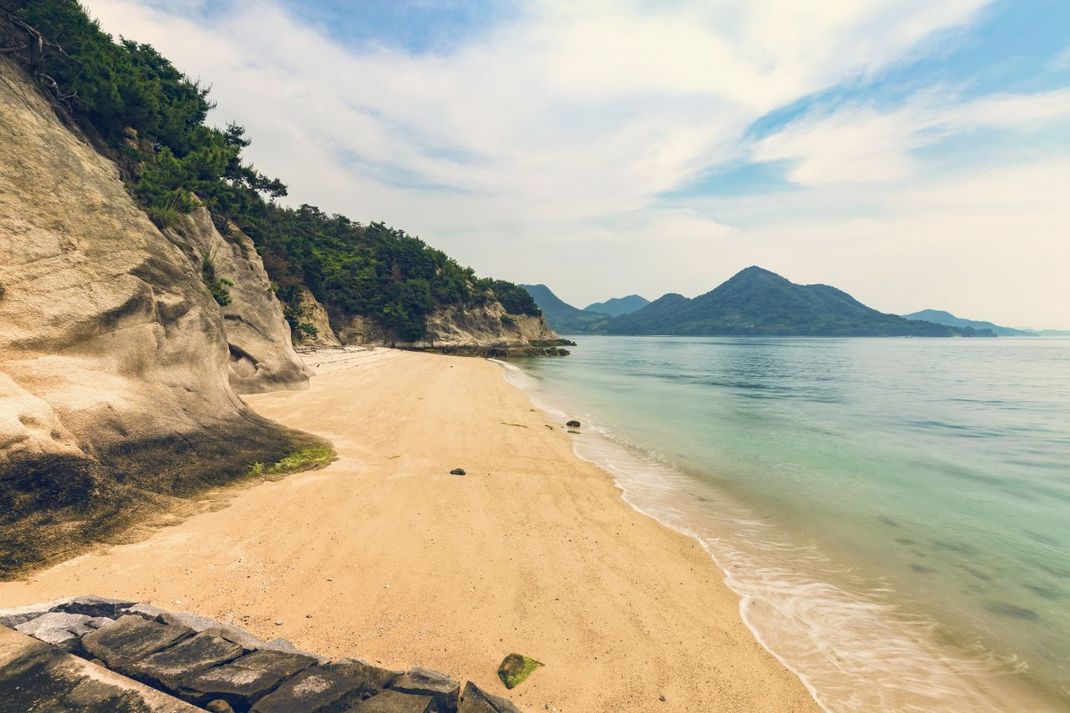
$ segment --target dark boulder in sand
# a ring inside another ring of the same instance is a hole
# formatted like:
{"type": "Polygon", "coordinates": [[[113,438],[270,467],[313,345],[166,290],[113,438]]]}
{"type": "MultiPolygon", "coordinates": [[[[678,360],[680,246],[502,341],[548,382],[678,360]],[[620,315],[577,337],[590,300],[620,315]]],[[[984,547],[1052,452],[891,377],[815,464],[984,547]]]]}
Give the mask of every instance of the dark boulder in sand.
{"type": "Polygon", "coordinates": [[[462,468],[455,468],[449,472],[451,473],[449,474],[454,475],[461,476],[466,475],[466,471],[462,468]]]}
{"type": "Polygon", "coordinates": [[[487,693],[471,682],[467,682],[460,699],[458,713],[521,713],[519,709],[506,699],[487,693]]]}
{"type": "Polygon", "coordinates": [[[432,708],[433,702],[431,696],[417,695],[404,693],[393,690],[385,690],[369,699],[363,701],[348,709],[346,713],[429,713],[435,709],[432,708]]]}
{"type": "Polygon", "coordinates": [[[297,711],[343,711],[381,691],[385,684],[389,684],[397,674],[355,661],[313,666],[296,675],[277,690],[258,701],[251,709],[253,713],[293,713],[297,711]]]}
{"type": "Polygon", "coordinates": [[[581,422],[577,420],[569,420],[566,424],[567,427],[572,428],[581,428],[581,422]]]}
{"type": "Polygon", "coordinates": [[[396,680],[392,686],[394,690],[413,694],[430,696],[434,699],[435,710],[449,712],[456,711],[460,689],[459,684],[444,674],[428,669],[420,667],[414,667],[396,680]]]}

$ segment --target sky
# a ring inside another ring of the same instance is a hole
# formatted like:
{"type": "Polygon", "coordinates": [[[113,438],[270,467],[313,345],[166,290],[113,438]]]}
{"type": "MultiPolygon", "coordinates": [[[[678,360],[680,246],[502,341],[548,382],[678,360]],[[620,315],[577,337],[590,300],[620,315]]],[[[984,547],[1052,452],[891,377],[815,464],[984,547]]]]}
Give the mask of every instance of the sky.
{"type": "Polygon", "coordinates": [[[154,45],[184,72],[212,87],[213,123],[239,122],[254,141],[246,154],[260,170],[287,183],[290,204],[309,203],[363,222],[382,220],[418,236],[484,275],[547,286],[576,306],[620,295],[702,294],[748,265],[757,264],[797,282],[835,284],[876,309],[898,314],[930,307],[1019,327],[1070,328],[1070,3],[1065,0],[550,0],[360,0],[84,0],[107,32],[154,45]]]}

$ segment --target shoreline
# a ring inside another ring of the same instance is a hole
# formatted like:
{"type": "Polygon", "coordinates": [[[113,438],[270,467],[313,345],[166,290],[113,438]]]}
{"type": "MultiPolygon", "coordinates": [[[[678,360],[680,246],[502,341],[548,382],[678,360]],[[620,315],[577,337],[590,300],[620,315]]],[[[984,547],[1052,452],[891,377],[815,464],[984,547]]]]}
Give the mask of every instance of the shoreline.
{"type": "Polygon", "coordinates": [[[706,482],[702,471],[686,468],[598,423],[599,415],[587,411],[587,405],[550,378],[553,370],[542,376],[502,361],[508,380],[529,394],[533,405],[561,416],[576,414],[584,419],[585,432],[574,440],[576,455],[609,473],[628,506],[669,528],[699,542],[725,577],[724,584],[740,598],[740,616],[757,641],[801,680],[821,709],[831,711],[876,710],[1003,711],[1021,710],[1066,711],[1065,701],[1020,668],[936,631],[936,624],[853,585],[861,584],[843,561],[834,560],[805,544],[797,544],[727,490],[706,482]]]}
{"type": "Polygon", "coordinates": [[[296,645],[334,656],[360,656],[387,666],[426,665],[459,678],[486,681],[506,653],[529,654],[547,665],[508,695],[524,710],[591,713],[652,708],[670,711],[818,711],[800,680],[760,645],[739,617],[739,598],[724,585],[724,575],[697,542],[637,512],[622,497],[610,474],[574,455],[569,437],[530,405],[528,395],[502,378],[501,368],[489,361],[377,349],[359,352],[316,353],[307,359],[317,374],[309,391],[261,394],[247,399],[259,413],[332,440],[340,459],[326,468],[236,492],[221,509],[196,515],[136,543],[105,548],[35,573],[26,581],[0,583],[0,604],[12,606],[92,591],[103,596],[134,597],[238,623],[260,635],[287,638],[296,645]],[[450,476],[450,468],[467,466],[468,476],[450,476]],[[341,607],[352,615],[329,615],[341,607]]]}

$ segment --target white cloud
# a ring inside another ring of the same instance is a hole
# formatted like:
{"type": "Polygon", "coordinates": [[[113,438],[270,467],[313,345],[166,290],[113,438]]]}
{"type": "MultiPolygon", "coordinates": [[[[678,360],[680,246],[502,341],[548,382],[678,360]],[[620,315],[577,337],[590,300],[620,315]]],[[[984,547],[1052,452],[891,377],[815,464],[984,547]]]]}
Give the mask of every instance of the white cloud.
{"type": "Polygon", "coordinates": [[[750,121],[772,108],[848,76],[881,68],[937,30],[967,22],[984,0],[953,0],[934,13],[925,2],[893,0],[809,3],[781,0],[746,5],[726,1],[707,3],[704,8],[651,11],[609,2],[548,2],[532,6],[529,14],[448,55],[413,55],[383,49],[343,48],[301,25],[276,4],[248,2],[202,26],[132,0],[94,0],[88,4],[107,29],[154,43],[186,72],[212,82],[222,115],[247,123],[256,142],[251,153],[266,170],[286,177],[299,194],[360,215],[375,214],[406,222],[414,197],[443,219],[454,220],[477,209],[499,218],[581,220],[630,210],[676,184],[702,164],[701,156],[726,150],[750,121]],[[367,163],[400,167],[407,175],[477,193],[470,201],[452,195],[445,206],[417,191],[402,190],[363,168],[346,168],[337,160],[340,151],[358,155],[367,163]],[[479,158],[462,164],[443,157],[457,151],[479,158]],[[306,164],[306,175],[294,176],[294,165],[306,164]],[[325,197],[322,183],[315,176],[331,177],[325,197]],[[333,183],[348,174],[350,187],[333,183]]]}
{"type": "Polygon", "coordinates": [[[788,179],[803,186],[815,186],[859,182],[890,182],[914,177],[919,171],[919,163],[912,154],[918,149],[933,145],[952,134],[976,128],[1026,129],[1055,120],[1070,120],[1070,90],[1055,90],[1041,93],[992,95],[964,102],[956,101],[955,97],[928,91],[891,110],[879,111],[867,105],[840,106],[829,112],[815,111],[757,143],[751,156],[758,161],[789,161],[788,179]]]}
{"type": "MultiPolygon", "coordinates": [[[[245,1],[201,24],[149,0],[87,0],[106,30],[153,44],[187,73],[212,84],[218,119],[244,123],[254,141],[248,153],[260,169],[287,182],[293,199],[363,219],[382,219],[410,230],[486,274],[522,281],[547,281],[582,303],[620,292],[701,291],[751,261],[780,268],[795,278],[792,252],[744,255],[747,244],[780,245],[729,227],[718,214],[662,208],[659,196],[714,164],[744,156],[743,132],[758,116],[840,82],[871,75],[918,52],[940,34],[969,26],[989,0],[853,0],[673,3],[669,4],[549,1],[527,5],[522,15],[447,53],[413,54],[386,46],[344,47],[296,20],[281,3],[245,1]]],[[[921,139],[911,116],[870,111],[790,127],[756,147],[757,156],[797,161],[792,177],[805,185],[901,180],[917,170],[911,152],[921,139]]],[[[992,124],[1019,107],[992,103],[973,107],[992,124]]],[[[1036,117],[1062,111],[1052,97],[1027,108],[1036,117]]],[[[775,201],[752,210],[786,217],[775,201]]],[[[964,124],[947,106],[941,125],[964,124]]]]}
{"type": "Polygon", "coordinates": [[[760,141],[756,146],[752,156],[757,161],[788,161],[793,163],[786,173],[789,179],[801,185],[814,186],[860,181],[871,182],[900,180],[909,176],[915,168],[910,152],[921,144],[913,127],[904,123],[901,116],[881,114],[875,111],[865,109],[848,114],[844,113],[795,124],[760,141]]]}

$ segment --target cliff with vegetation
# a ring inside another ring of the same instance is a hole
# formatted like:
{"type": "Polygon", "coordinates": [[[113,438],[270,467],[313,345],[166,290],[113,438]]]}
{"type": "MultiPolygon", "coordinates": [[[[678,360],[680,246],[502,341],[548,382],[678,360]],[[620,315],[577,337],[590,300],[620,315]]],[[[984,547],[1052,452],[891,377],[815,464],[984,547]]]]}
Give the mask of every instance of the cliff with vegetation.
{"type": "MultiPolygon", "coordinates": [[[[227,320],[201,275],[196,254],[159,230],[127,193],[115,165],[60,123],[54,110],[17,66],[0,58],[0,330],[0,569],[1,574],[56,554],[137,518],[171,497],[186,495],[244,473],[253,462],[274,463],[313,441],[256,416],[238,398],[230,380],[235,377],[227,320]]],[[[295,363],[287,379],[290,385],[302,385],[304,376],[295,363]]]]}
{"type": "Polygon", "coordinates": [[[116,41],[99,30],[74,0],[0,0],[0,353],[0,577],[70,551],[207,487],[252,475],[281,472],[329,461],[331,450],[319,441],[264,420],[248,409],[237,394],[307,386],[307,374],[294,348],[294,338],[328,347],[342,338],[353,342],[477,350],[538,348],[533,343],[554,338],[528,295],[511,284],[482,278],[415,238],[377,223],[364,225],[305,206],[293,209],[276,204],[286,189],[242,160],[247,141],[240,127],[213,128],[204,122],[211,105],[204,89],[187,79],[149,46],[116,41]],[[369,327],[362,333],[352,329],[357,320],[369,327]]]}
{"type": "MultiPolygon", "coordinates": [[[[528,294],[511,283],[483,278],[404,231],[373,222],[364,224],[305,205],[293,209],[276,202],[288,192],[283,182],[263,175],[245,160],[242,152],[250,144],[241,127],[231,124],[220,130],[205,122],[212,105],[205,88],[185,77],[152,47],[127,40],[116,42],[94,23],[75,0],[2,0],[12,54],[98,149],[116,162],[131,194],[160,228],[181,229],[190,215],[205,211],[222,234],[241,244],[248,237],[258,254],[296,340],[315,342],[324,322],[309,300],[310,295],[321,306],[335,334],[346,332],[355,317],[370,322],[383,337],[376,343],[410,345],[456,341],[453,329],[435,332],[445,314],[466,315],[500,308],[504,315],[541,318],[539,310],[528,294]]],[[[525,338],[506,320],[469,334],[481,347],[513,347],[525,338]]],[[[225,301],[226,278],[221,276],[212,294],[225,301]]],[[[542,324],[541,337],[552,339],[549,328],[542,324]]],[[[248,363],[238,369],[248,375],[248,363]]]]}

